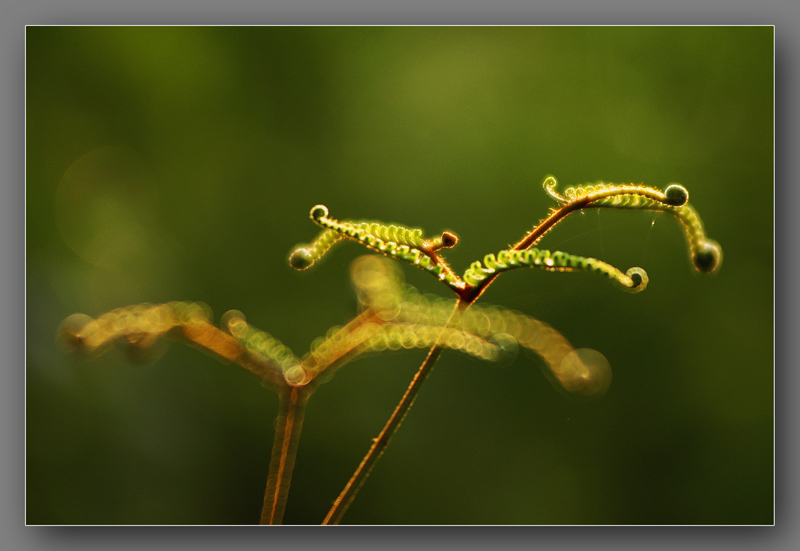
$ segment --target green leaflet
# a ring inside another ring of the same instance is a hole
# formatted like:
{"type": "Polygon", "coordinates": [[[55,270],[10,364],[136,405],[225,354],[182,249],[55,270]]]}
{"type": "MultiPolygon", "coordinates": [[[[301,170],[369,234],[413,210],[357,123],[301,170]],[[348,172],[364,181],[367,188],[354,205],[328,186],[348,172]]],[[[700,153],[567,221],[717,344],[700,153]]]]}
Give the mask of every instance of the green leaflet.
{"type": "Polygon", "coordinates": [[[543,249],[532,248],[525,250],[502,250],[497,255],[487,254],[482,261],[474,261],[465,273],[463,279],[467,284],[475,286],[490,275],[520,267],[536,267],[551,271],[588,271],[597,272],[605,275],[624,289],[631,292],[640,292],[645,288],[649,280],[646,273],[643,269],[635,267],[630,269],[625,273],[611,265],[595,258],[579,256],[560,251],[551,252],[543,249]]]}

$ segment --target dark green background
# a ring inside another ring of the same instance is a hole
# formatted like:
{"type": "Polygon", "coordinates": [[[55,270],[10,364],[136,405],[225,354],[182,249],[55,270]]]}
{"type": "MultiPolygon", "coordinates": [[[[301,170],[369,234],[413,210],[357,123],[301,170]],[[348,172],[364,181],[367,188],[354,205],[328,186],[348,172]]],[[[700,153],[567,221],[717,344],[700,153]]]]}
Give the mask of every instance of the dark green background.
{"type": "MultiPolygon", "coordinates": [[[[437,232],[453,229],[462,240],[447,257],[460,272],[472,261],[514,242],[552,206],[540,185],[552,173],[563,187],[598,180],[686,186],[709,231],[726,252],[722,270],[716,277],[698,277],[690,268],[680,229],[672,218],[648,213],[596,211],[572,216],[542,241],[542,246],[601,258],[621,267],[643,266],[652,278],[646,293],[627,295],[594,275],[517,271],[502,277],[481,300],[514,308],[553,325],[576,346],[602,350],[614,369],[614,383],[603,400],[575,403],[553,390],[539,371],[540,360],[521,354],[511,366],[499,367],[445,352],[391,446],[344,520],[361,524],[768,524],[773,520],[773,27],[225,28],[28,27],[26,43],[27,288],[26,503],[28,524],[256,523],[263,495],[277,398],[242,370],[175,343],[154,365],[131,365],[117,349],[93,362],[63,356],[54,343],[59,322],[74,311],[94,315],[139,301],[202,300],[217,316],[234,307],[301,354],[315,337],[353,317],[357,306],[348,281],[348,264],[364,250],[345,243],[321,266],[300,274],[285,264],[290,247],[317,234],[307,214],[313,204],[326,203],[334,217],[379,219],[437,232]]],[[[369,357],[345,367],[311,398],[285,522],[318,524],[390,413],[425,353],[418,351],[369,357]]],[[[428,275],[405,266],[406,278],[426,292],[448,293],[428,275]]]]}

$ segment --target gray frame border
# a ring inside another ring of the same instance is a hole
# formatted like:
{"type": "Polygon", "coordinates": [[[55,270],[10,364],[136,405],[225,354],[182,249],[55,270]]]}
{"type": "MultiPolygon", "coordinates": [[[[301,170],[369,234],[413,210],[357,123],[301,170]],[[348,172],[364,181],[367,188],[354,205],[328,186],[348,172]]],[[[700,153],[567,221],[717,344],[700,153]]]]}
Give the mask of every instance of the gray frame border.
{"type": "Polygon", "coordinates": [[[446,549],[519,548],[538,544],[597,549],[670,549],[680,544],[710,549],[795,548],[800,539],[792,521],[797,517],[797,478],[792,468],[797,462],[796,423],[798,412],[792,391],[796,386],[797,337],[797,287],[792,284],[796,260],[788,253],[795,248],[798,221],[788,210],[798,193],[793,176],[798,176],[797,110],[791,99],[799,97],[797,72],[798,40],[794,22],[800,10],[786,1],[680,1],[643,6],[633,0],[597,2],[568,0],[533,3],[521,0],[398,2],[282,0],[268,3],[251,0],[228,0],[225,4],[208,0],[141,0],[136,3],[111,3],[95,0],[50,2],[45,0],[12,0],[0,7],[0,75],[0,125],[3,142],[0,159],[4,177],[0,186],[0,245],[4,261],[0,265],[2,325],[0,333],[6,353],[0,391],[0,418],[5,444],[0,452],[0,508],[0,541],[8,549],[138,549],[142,546],[200,550],[229,546],[248,550],[282,543],[331,549],[373,547],[404,548],[414,544],[446,549]],[[776,308],[775,313],[776,414],[776,527],[582,527],[407,527],[341,527],[332,532],[312,527],[286,527],[259,534],[257,527],[179,527],[167,528],[145,527],[24,527],[24,335],[25,297],[24,200],[24,41],[26,24],[246,24],[775,24],[776,117],[775,190],[781,197],[775,208],[775,258],[794,260],[775,265],[776,308]]]}

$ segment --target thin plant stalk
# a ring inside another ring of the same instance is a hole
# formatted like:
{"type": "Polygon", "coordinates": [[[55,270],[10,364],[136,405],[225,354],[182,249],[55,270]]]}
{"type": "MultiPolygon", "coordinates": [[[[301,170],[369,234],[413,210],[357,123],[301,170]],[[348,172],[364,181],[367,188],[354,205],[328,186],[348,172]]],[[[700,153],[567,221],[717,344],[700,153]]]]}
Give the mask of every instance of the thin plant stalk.
{"type": "MultiPolygon", "coordinates": [[[[432,370],[443,349],[438,341],[431,348],[400,401],[377,438],[374,439],[372,445],[360,464],[336,500],[323,521],[323,525],[338,524],[383,453],[413,404],[422,385],[432,370]]],[[[461,301],[457,301],[456,305],[448,321],[443,328],[441,335],[443,335],[446,328],[456,325],[463,310],[461,301]]]]}
{"type": "MultiPolygon", "coordinates": [[[[260,524],[265,525],[281,524],[286,505],[307,402],[317,385],[299,386],[295,387],[287,385],[279,389],[279,414],[275,424],[275,431],[269,472],[262,510],[260,524]]],[[[367,309],[341,331],[350,333],[369,321],[377,322],[374,310],[367,309]]],[[[327,367],[339,361],[363,342],[356,340],[349,340],[347,348],[338,351],[338,355],[330,359],[327,367]]]]}
{"type": "Polygon", "coordinates": [[[297,387],[286,387],[279,393],[279,415],[277,419],[271,459],[260,524],[281,524],[283,519],[303,423],[304,415],[309,393],[305,388],[297,387]]]}

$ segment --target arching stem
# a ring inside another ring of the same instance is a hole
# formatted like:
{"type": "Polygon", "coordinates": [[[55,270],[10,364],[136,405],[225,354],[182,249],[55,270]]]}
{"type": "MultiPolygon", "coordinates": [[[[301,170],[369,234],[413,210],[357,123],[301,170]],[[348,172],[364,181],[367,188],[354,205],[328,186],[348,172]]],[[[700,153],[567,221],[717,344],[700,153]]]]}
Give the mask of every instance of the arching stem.
{"type": "MultiPolygon", "coordinates": [[[[538,242],[546,232],[553,228],[567,216],[571,213],[580,210],[589,206],[590,200],[583,198],[567,204],[552,212],[548,217],[544,219],[511,248],[513,250],[524,250],[529,248],[538,242]]],[[[481,296],[501,272],[497,272],[488,276],[477,285],[473,286],[467,286],[462,290],[456,292],[460,300],[464,302],[467,308],[472,304],[481,296]]]]}

